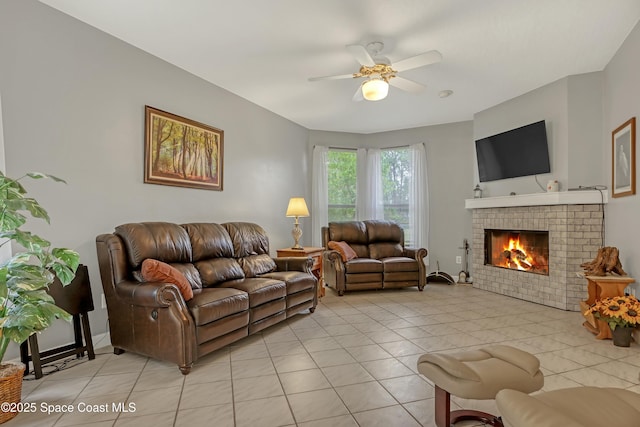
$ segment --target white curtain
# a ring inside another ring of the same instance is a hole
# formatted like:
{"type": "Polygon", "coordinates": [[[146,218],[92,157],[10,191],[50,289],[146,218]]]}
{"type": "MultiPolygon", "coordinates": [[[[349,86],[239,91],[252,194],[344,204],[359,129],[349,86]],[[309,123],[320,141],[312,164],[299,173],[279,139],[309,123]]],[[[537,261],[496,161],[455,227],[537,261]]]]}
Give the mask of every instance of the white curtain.
{"type": "Polygon", "coordinates": [[[315,146],[313,150],[312,183],[312,205],[311,209],[312,227],[312,245],[315,247],[322,247],[321,227],[328,225],[328,147],[319,146],[315,146]]]}
{"type": "MultiPolygon", "coordinates": [[[[427,164],[426,152],[424,143],[416,144],[410,146],[411,158],[413,172],[409,184],[409,222],[414,238],[413,247],[418,248],[424,247],[428,249],[429,237],[429,210],[428,187],[427,164]]],[[[425,261],[428,265],[428,256],[425,261]]]]}
{"type": "Polygon", "coordinates": [[[358,149],[357,152],[357,206],[356,217],[358,220],[379,219],[384,219],[384,212],[382,182],[381,161],[381,150],[377,149],[358,149]]]}
{"type": "Polygon", "coordinates": [[[367,148],[358,148],[356,152],[356,220],[363,220],[367,219],[368,205],[368,201],[366,196],[368,184],[367,185],[368,178],[367,171],[365,166],[367,162],[367,148]]]}

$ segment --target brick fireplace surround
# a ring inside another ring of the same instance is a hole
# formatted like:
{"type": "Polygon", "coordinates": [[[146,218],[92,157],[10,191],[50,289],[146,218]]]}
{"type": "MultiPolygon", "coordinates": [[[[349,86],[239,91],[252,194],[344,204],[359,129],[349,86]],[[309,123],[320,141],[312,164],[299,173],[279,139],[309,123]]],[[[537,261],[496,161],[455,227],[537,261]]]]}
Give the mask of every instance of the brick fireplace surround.
{"type": "Polygon", "coordinates": [[[602,243],[602,234],[604,205],[607,201],[607,193],[596,191],[581,191],[577,192],[546,193],[465,200],[465,207],[472,210],[472,265],[473,287],[565,310],[580,311],[579,302],[587,298],[586,280],[577,276],[582,270],[581,263],[594,259],[602,243]],[[484,255],[485,229],[549,231],[549,276],[486,265],[484,255]]]}

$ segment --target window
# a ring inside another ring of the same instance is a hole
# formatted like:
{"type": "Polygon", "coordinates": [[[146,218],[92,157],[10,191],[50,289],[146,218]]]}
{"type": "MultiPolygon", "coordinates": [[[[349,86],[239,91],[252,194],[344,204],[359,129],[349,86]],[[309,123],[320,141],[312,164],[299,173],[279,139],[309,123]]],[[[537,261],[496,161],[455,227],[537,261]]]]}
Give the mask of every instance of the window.
{"type": "Polygon", "coordinates": [[[410,180],[412,176],[411,165],[411,154],[408,148],[402,148],[386,149],[381,152],[381,173],[384,215],[384,219],[394,221],[400,225],[405,231],[405,239],[407,244],[411,243],[412,237],[412,232],[410,228],[409,211],[410,180]]]}
{"type": "Polygon", "coordinates": [[[336,150],[330,149],[328,152],[328,216],[329,222],[336,221],[356,220],[356,152],[352,150],[336,150]]]}
{"type": "MultiPolygon", "coordinates": [[[[410,247],[425,247],[428,243],[428,218],[429,212],[425,144],[419,143],[406,147],[398,147],[385,149],[363,148],[357,150],[335,149],[319,146],[314,147],[314,171],[313,180],[315,213],[313,221],[318,230],[329,222],[362,219],[383,219],[395,221],[404,229],[405,244],[410,247]]],[[[319,232],[314,235],[314,241],[320,241],[319,232]]]]}

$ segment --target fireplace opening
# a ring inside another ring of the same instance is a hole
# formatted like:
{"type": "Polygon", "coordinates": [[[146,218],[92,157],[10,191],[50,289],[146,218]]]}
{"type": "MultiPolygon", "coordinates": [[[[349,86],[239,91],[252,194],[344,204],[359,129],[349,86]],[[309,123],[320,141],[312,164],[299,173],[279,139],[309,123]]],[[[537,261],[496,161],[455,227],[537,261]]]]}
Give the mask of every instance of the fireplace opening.
{"type": "Polygon", "coordinates": [[[545,275],[549,275],[549,235],[548,231],[521,231],[507,230],[485,229],[485,265],[490,265],[503,268],[511,269],[545,275]]]}

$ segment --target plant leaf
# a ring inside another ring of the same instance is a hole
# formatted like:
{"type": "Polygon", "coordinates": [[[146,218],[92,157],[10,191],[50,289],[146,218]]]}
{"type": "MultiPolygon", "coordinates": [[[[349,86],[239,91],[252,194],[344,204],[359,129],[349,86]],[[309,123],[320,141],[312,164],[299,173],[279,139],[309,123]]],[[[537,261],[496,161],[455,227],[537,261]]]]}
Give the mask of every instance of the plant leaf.
{"type": "Polygon", "coordinates": [[[38,250],[44,248],[50,247],[50,242],[40,237],[29,232],[24,231],[17,229],[10,232],[1,233],[0,237],[4,237],[13,240],[29,250],[38,250]]]}
{"type": "Polygon", "coordinates": [[[46,178],[51,179],[56,182],[61,182],[66,184],[66,181],[53,175],[41,173],[39,172],[31,172],[26,175],[34,179],[39,179],[46,178]]]}

